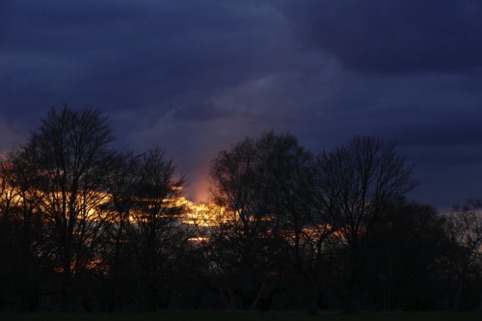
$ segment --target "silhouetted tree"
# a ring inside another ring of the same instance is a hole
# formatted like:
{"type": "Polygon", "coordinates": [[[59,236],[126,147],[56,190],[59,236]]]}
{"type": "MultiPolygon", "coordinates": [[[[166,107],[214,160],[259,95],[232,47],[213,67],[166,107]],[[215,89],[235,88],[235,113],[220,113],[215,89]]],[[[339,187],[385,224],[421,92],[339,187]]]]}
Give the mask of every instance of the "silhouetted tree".
{"type": "Polygon", "coordinates": [[[35,164],[31,164],[21,151],[11,151],[3,161],[1,170],[2,176],[2,197],[1,201],[2,207],[2,218],[4,223],[8,223],[5,230],[0,234],[8,240],[9,244],[5,244],[2,248],[10,252],[8,259],[0,261],[7,263],[1,265],[10,266],[11,270],[8,278],[9,282],[15,282],[15,290],[18,294],[18,302],[20,311],[33,311],[38,300],[40,279],[46,278],[52,268],[51,264],[52,243],[46,235],[47,227],[41,210],[39,206],[39,199],[40,191],[32,187],[38,180],[35,164]]]}
{"type": "Polygon", "coordinates": [[[99,216],[98,206],[107,198],[102,186],[106,171],[106,160],[110,152],[108,145],[113,141],[113,135],[107,121],[97,109],[85,108],[77,111],[65,106],[61,110],[51,109],[38,130],[34,131],[25,145],[21,147],[18,157],[24,158],[16,161],[32,165],[36,172],[34,175],[35,179],[30,181],[31,190],[38,190],[32,201],[37,203],[49,228],[49,239],[55,246],[53,256],[57,263],[57,270],[62,273],[63,279],[64,310],[68,311],[76,308],[77,302],[74,279],[78,278],[95,257],[95,249],[99,235],[101,235],[103,218],[99,216]]]}
{"type": "Polygon", "coordinates": [[[106,201],[100,208],[102,215],[106,218],[105,227],[105,231],[102,236],[101,248],[102,266],[103,270],[99,271],[99,275],[105,283],[104,292],[105,301],[104,308],[109,311],[115,311],[120,307],[122,298],[126,300],[136,291],[132,286],[133,282],[132,277],[133,273],[132,268],[135,264],[131,253],[129,253],[129,235],[127,234],[134,205],[138,200],[136,194],[140,183],[142,179],[141,167],[141,157],[130,153],[113,153],[111,158],[108,161],[110,170],[106,175],[104,183],[105,189],[108,195],[106,201]]]}
{"type": "Polygon", "coordinates": [[[205,216],[185,216],[189,202],[182,196],[186,179],[157,146],[139,155],[115,151],[109,146],[114,139],[106,118],[98,110],[87,108],[75,110],[65,106],[61,109],[52,108],[37,130],[33,131],[25,144],[0,159],[0,304],[15,304],[20,311],[34,310],[44,289],[62,296],[62,310],[97,307],[112,312],[134,303],[140,311],[153,311],[170,307],[200,306],[203,289],[217,290],[228,308],[267,309],[272,303],[295,309],[306,307],[310,313],[316,313],[321,306],[389,310],[415,310],[451,307],[456,310],[482,309],[482,203],[472,200],[443,216],[430,206],[407,201],[403,196],[417,185],[404,156],[396,153],[396,144],[371,137],[356,137],[348,143],[315,156],[299,144],[294,135],[265,132],[257,138],[247,138],[218,154],[212,164],[210,178],[214,204],[204,206],[205,216]]]}
{"type": "Polygon", "coordinates": [[[214,162],[211,171],[211,179],[213,183],[213,196],[217,204],[225,208],[230,217],[216,228],[211,234],[211,245],[214,253],[213,270],[218,274],[218,284],[229,307],[233,308],[237,307],[236,296],[240,297],[244,308],[251,309],[265,305],[275,293],[280,291],[281,280],[286,279],[286,275],[301,272],[316,295],[312,300],[316,302],[311,309],[317,309],[319,267],[321,263],[321,246],[326,234],[314,236],[323,229],[320,221],[314,215],[310,184],[312,169],[312,155],[297,143],[297,139],[289,134],[277,134],[268,131],[255,140],[248,138],[232,147],[231,150],[221,152],[214,162]]]}
{"type": "Polygon", "coordinates": [[[319,177],[312,154],[297,143],[297,138],[289,134],[283,135],[276,135],[272,132],[266,134],[259,139],[257,145],[259,151],[261,179],[264,203],[269,204],[269,212],[275,214],[276,231],[283,240],[287,255],[284,262],[290,268],[282,272],[292,271],[301,276],[308,290],[307,301],[308,312],[313,314],[317,312],[320,305],[322,286],[329,276],[328,265],[328,258],[333,255],[333,247],[337,240],[335,235],[336,227],[330,224],[327,208],[320,193],[319,177]]]}
{"type": "Polygon", "coordinates": [[[446,220],[432,207],[407,201],[401,197],[387,209],[385,214],[368,235],[362,251],[363,256],[366,263],[360,277],[361,278],[363,303],[365,308],[381,310],[431,310],[436,308],[442,300],[441,291],[442,287],[438,275],[440,261],[450,247],[450,241],[445,232],[446,220]]]}
{"type": "Polygon", "coordinates": [[[335,148],[329,152],[323,152],[319,157],[321,176],[320,184],[330,217],[331,224],[338,227],[349,250],[349,264],[348,291],[346,304],[348,309],[353,308],[354,287],[359,277],[360,265],[363,259],[360,255],[360,248],[374,225],[379,221],[393,201],[413,189],[417,184],[411,177],[413,168],[405,164],[405,157],[395,152],[396,144],[392,142],[387,142],[371,137],[356,137],[348,143],[335,148]]]}
{"type": "Polygon", "coordinates": [[[248,138],[234,145],[230,150],[219,153],[212,166],[210,175],[212,183],[214,201],[220,206],[225,207],[228,218],[211,231],[210,239],[212,271],[216,276],[217,284],[228,308],[238,308],[237,298],[241,299],[241,306],[246,309],[256,309],[262,301],[266,299],[275,284],[270,280],[277,274],[279,267],[278,260],[285,247],[285,241],[280,237],[281,227],[281,218],[276,211],[274,204],[275,198],[270,198],[271,178],[272,172],[267,171],[268,163],[274,160],[273,148],[275,144],[285,138],[268,133],[255,140],[248,138]]]}
{"type": "Polygon", "coordinates": [[[130,254],[134,259],[135,269],[134,273],[137,286],[139,309],[143,311],[155,311],[160,308],[167,308],[171,297],[172,284],[170,284],[172,272],[177,263],[178,255],[189,238],[186,231],[180,227],[180,216],[184,211],[183,204],[177,204],[178,197],[182,194],[185,181],[185,177],[177,173],[176,168],[171,160],[167,160],[162,150],[158,148],[152,148],[142,157],[140,165],[140,179],[134,190],[135,201],[129,215],[130,219],[125,228],[130,254]]]}
{"type": "Polygon", "coordinates": [[[16,243],[17,236],[13,232],[16,223],[14,213],[17,203],[15,199],[16,193],[10,188],[11,179],[9,163],[2,157],[0,165],[0,262],[4,262],[0,266],[0,296],[1,308],[9,301],[14,301],[14,299],[8,299],[9,296],[16,295],[18,292],[15,282],[17,269],[17,252],[23,251],[16,243]]]}
{"type": "Polygon", "coordinates": [[[480,289],[482,285],[482,201],[478,200],[469,200],[462,206],[456,206],[448,216],[447,229],[447,234],[452,242],[451,250],[445,258],[445,280],[448,284],[451,295],[451,304],[454,310],[465,309],[472,309],[478,306],[478,309],[482,311],[482,292],[480,289]]]}

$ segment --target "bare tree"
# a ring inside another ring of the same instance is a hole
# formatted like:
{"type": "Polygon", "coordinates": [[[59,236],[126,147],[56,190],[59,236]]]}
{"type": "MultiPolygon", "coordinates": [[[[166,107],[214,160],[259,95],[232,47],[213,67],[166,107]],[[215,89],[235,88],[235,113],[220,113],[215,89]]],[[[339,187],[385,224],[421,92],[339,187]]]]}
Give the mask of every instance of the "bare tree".
{"type": "Polygon", "coordinates": [[[274,225],[271,230],[284,240],[284,249],[288,255],[284,258],[290,269],[300,276],[304,280],[308,295],[306,300],[309,313],[314,314],[319,310],[322,290],[322,283],[327,279],[329,258],[332,254],[332,248],[337,240],[335,234],[336,228],[329,224],[327,212],[325,205],[320,197],[318,180],[319,176],[312,154],[300,145],[295,137],[289,134],[279,135],[268,133],[258,140],[257,145],[260,152],[263,193],[264,202],[269,204],[269,213],[273,213],[271,218],[274,225]]]}
{"type": "Polygon", "coordinates": [[[39,191],[32,187],[38,179],[35,166],[27,161],[21,151],[13,150],[2,160],[1,173],[1,201],[2,207],[1,211],[2,223],[7,223],[8,228],[0,234],[8,239],[10,244],[1,247],[11,252],[4,266],[12,266],[10,280],[16,282],[16,290],[18,294],[19,310],[26,311],[34,309],[38,299],[38,279],[45,276],[51,269],[50,261],[52,250],[51,244],[46,235],[47,226],[39,206],[39,191]]]}
{"type": "Polygon", "coordinates": [[[260,178],[259,163],[259,151],[255,143],[252,139],[247,138],[236,145],[230,150],[221,152],[213,163],[210,176],[213,188],[213,196],[216,204],[225,208],[230,218],[213,229],[211,233],[210,247],[212,251],[210,257],[211,265],[219,290],[222,295],[227,306],[233,309],[238,307],[237,297],[241,298],[241,304],[243,308],[252,309],[257,305],[266,286],[268,270],[264,263],[268,261],[268,253],[265,246],[269,237],[268,232],[270,215],[262,199],[263,189],[263,184],[260,178]]]}
{"type": "Polygon", "coordinates": [[[392,206],[378,223],[373,228],[367,238],[362,254],[365,263],[361,281],[363,285],[361,289],[363,307],[381,310],[420,309],[420,307],[429,307],[442,300],[444,294],[442,290],[446,282],[440,279],[441,261],[448,252],[453,250],[445,230],[446,221],[444,216],[440,215],[433,207],[408,201],[401,197],[397,202],[393,202],[392,206]]]}
{"type": "Polygon", "coordinates": [[[106,220],[104,223],[105,227],[101,243],[102,270],[99,271],[99,275],[105,284],[104,291],[104,308],[109,311],[114,311],[118,309],[121,303],[122,298],[127,299],[132,294],[133,290],[131,287],[132,282],[128,281],[132,274],[131,266],[134,265],[132,255],[128,250],[130,245],[128,244],[129,238],[128,232],[133,208],[137,200],[137,189],[142,179],[141,167],[141,157],[128,152],[129,153],[113,153],[111,158],[108,161],[110,170],[107,174],[104,181],[104,185],[108,195],[106,201],[99,209],[106,220]]]}
{"type": "Polygon", "coordinates": [[[126,233],[130,246],[131,254],[134,259],[135,273],[137,280],[139,300],[139,309],[143,311],[155,311],[159,309],[168,307],[172,289],[170,284],[172,272],[176,265],[178,256],[189,237],[184,229],[180,227],[181,215],[184,211],[183,204],[176,203],[182,194],[185,183],[185,176],[179,174],[172,161],[167,159],[161,149],[155,147],[143,155],[139,169],[141,177],[135,188],[135,201],[131,209],[129,222],[126,226],[126,233]]]}
{"type": "Polygon", "coordinates": [[[348,284],[347,308],[352,309],[353,288],[357,280],[361,261],[359,250],[374,224],[379,220],[393,201],[415,188],[417,184],[412,178],[412,167],[405,164],[406,158],[396,152],[396,145],[394,141],[387,142],[371,137],[356,137],[347,144],[337,147],[330,152],[323,152],[319,157],[320,184],[323,200],[329,213],[331,224],[339,228],[350,254],[350,265],[351,269],[348,284]]]}
{"type": "Polygon", "coordinates": [[[462,206],[456,206],[448,217],[447,230],[448,237],[451,239],[455,246],[449,254],[447,263],[450,276],[452,291],[452,304],[454,310],[460,310],[462,303],[463,292],[475,284],[479,297],[479,310],[482,311],[482,291],[479,290],[482,283],[482,200],[468,200],[466,204],[462,206]]]}
{"type": "Polygon", "coordinates": [[[63,276],[64,311],[76,308],[75,299],[74,277],[77,278],[92,261],[97,239],[102,232],[101,217],[96,209],[106,198],[106,194],[102,187],[103,179],[106,172],[106,160],[110,151],[108,147],[113,140],[112,132],[106,120],[97,109],[85,108],[77,111],[65,106],[61,110],[51,109],[38,130],[34,131],[28,141],[21,149],[19,157],[27,158],[22,161],[31,164],[36,171],[36,179],[31,181],[31,188],[39,192],[34,197],[50,227],[49,238],[55,242],[55,256],[58,263],[57,269],[63,276]]]}
{"type": "Polygon", "coordinates": [[[212,260],[219,287],[229,307],[237,308],[236,297],[240,298],[244,309],[253,309],[268,304],[280,283],[276,276],[289,269],[289,244],[293,234],[295,239],[294,252],[299,250],[299,236],[306,223],[305,219],[307,207],[305,190],[306,166],[310,159],[309,153],[299,146],[295,137],[291,135],[279,135],[268,131],[255,140],[248,138],[233,146],[231,150],[221,152],[215,160],[211,172],[214,200],[225,209],[231,218],[218,225],[211,234],[211,245],[214,255],[212,260]]]}

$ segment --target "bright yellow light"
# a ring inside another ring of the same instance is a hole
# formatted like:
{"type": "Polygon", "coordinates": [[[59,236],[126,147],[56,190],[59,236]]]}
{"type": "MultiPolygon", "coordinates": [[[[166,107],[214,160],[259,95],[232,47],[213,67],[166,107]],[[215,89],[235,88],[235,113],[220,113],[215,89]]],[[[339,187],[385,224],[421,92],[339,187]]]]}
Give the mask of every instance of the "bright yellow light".
{"type": "Polygon", "coordinates": [[[204,227],[213,226],[218,226],[229,221],[225,209],[214,204],[202,203],[197,204],[183,198],[183,204],[187,210],[182,223],[190,225],[195,225],[204,227]]]}
{"type": "Polygon", "coordinates": [[[197,236],[199,237],[194,237],[188,238],[188,241],[197,243],[201,243],[209,241],[209,238],[207,237],[197,236]]]}

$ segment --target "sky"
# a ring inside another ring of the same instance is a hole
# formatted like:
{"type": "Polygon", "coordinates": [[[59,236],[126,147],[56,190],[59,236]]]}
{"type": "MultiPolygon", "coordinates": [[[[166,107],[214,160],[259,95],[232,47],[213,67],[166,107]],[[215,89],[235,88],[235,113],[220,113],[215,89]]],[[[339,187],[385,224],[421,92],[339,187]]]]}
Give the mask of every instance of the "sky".
{"type": "Polygon", "coordinates": [[[205,184],[209,166],[218,153],[246,137],[256,137],[269,130],[296,135],[301,145],[315,152],[343,144],[355,136],[366,135],[398,142],[398,152],[407,156],[407,164],[414,164],[414,176],[421,184],[408,198],[440,208],[447,208],[482,196],[482,0],[138,0],[1,0],[0,5],[0,150],[9,150],[24,142],[52,106],[61,107],[66,103],[73,108],[91,106],[104,111],[116,135],[118,145],[140,153],[155,145],[165,149],[166,153],[189,178],[189,195],[202,200],[207,192],[205,184]]]}

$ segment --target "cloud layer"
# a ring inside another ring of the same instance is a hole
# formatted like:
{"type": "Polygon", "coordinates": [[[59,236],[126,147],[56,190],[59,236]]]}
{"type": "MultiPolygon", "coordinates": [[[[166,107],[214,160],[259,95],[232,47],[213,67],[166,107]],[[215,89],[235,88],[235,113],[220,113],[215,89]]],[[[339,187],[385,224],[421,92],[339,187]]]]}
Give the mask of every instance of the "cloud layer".
{"type": "Polygon", "coordinates": [[[444,207],[482,196],[482,131],[479,121],[482,117],[482,4],[474,0],[405,1],[399,0],[289,0],[238,1],[234,0],[178,1],[127,0],[75,1],[47,0],[39,2],[14,0],[0,3],[0,119],[3,148],[11,148],[27,136],[52,105],[95,106],[105,110],[119,138],[119,144],[141,151],[155,144],[165,148],[167,152],[191,178],[193,191],[200,190],[211,161],[218,152],[246,136],[256,135],[266,130],[289,131],[299,137],[301,143],[314,150],[331,147],[344,142],[355,135],[373,135],[386,139],[396,139],[402,152],[415,164],[416,175],[422,184],[413,196],[417,200],[444,207]]]}

